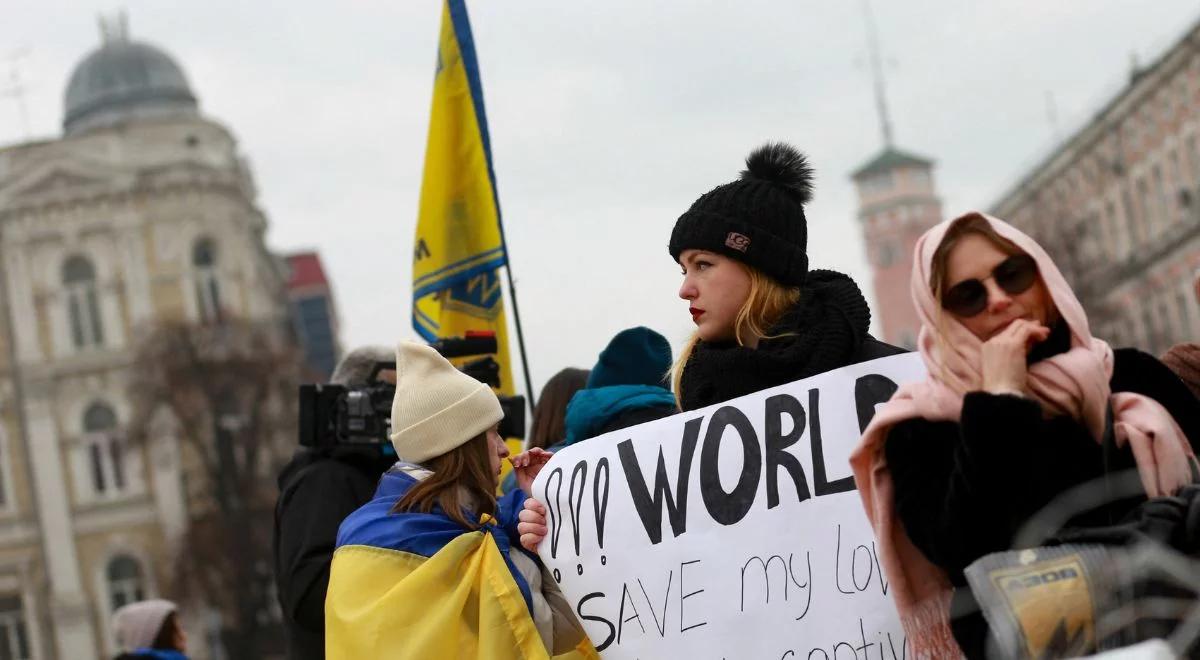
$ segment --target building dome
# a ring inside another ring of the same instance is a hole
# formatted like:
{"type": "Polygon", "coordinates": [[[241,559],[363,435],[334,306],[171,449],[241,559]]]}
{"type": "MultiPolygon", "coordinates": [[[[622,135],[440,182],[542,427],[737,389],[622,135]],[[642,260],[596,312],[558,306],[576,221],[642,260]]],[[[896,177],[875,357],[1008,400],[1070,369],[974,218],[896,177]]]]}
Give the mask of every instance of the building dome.
{"type": "Polygon", "coordinates": [[[65,92],[63,129],[68,135],[99,126],[106,126],[137,118],[168,116],[196,116],[197,101],[188,84],[182,69],[170,56],[153,46],[129,40],[123,29],[106,35],[104,43],[75,67],[65,92]]]}

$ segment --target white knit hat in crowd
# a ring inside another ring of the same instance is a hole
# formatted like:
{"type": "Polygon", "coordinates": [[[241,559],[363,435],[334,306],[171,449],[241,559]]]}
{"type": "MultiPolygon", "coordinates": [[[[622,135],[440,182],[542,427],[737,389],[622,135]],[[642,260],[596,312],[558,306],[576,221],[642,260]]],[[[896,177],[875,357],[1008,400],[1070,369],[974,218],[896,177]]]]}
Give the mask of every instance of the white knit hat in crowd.
{"type": "Polygon", "coordinates": [[[405,341],[398,345],[396,353],[396,388],[391,417],[393,432],[390,436],[399,459],[414,463],[419,463],[455,449],[500,422],[504,415],[497,397],[488,386],[461,372],[435,350],[423,344],[405,341]]]}
{"type": "Polygon", "coordinates": [[[150,647],[158,636],[167,617],[178,608],[171,600],[153,599],[126,604],[114,612],[112,621],[115,640],[120,649],[126,652],[150,647]]]}

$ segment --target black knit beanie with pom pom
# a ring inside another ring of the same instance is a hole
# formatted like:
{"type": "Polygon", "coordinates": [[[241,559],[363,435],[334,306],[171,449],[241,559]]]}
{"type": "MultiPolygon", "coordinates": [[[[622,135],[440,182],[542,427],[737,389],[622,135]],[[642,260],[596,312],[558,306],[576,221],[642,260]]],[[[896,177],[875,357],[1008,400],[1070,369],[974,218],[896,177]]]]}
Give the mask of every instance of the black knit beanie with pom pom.
{"type": "Polygon", "coordinates": [[[769,143],[752,151],[746,160],[746,168],[737,180],[717,187],[700,197],[677,221],[672,232],[669,247],[670,254],[677,262],[685,249],[700,249],[721,254],[755,267],[784,285],[797,286],[803,283],[808,272],[806,220],[803,205],[811,199],[813,172],[804,155],[787,143],[769,143]]]}

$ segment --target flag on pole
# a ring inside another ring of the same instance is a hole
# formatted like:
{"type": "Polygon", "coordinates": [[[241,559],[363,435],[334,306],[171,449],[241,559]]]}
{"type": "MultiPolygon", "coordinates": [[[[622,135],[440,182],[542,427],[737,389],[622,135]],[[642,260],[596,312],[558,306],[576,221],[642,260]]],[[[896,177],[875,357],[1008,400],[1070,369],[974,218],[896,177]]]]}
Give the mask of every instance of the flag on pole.
{"type": "Polygon", "coordinates": [[[510,395],[514,392],[509,345],[499,269],[506,264],[507,256],[500,226],[500,213],[478,65],[464,0],[446,0],[443,5],[433,97],[415,241],[413,269],[413,327],[427,341],[462,335],[468,331],[494,331],[499,349],[494,358],[500,366],[501,394],[510,395]]]}

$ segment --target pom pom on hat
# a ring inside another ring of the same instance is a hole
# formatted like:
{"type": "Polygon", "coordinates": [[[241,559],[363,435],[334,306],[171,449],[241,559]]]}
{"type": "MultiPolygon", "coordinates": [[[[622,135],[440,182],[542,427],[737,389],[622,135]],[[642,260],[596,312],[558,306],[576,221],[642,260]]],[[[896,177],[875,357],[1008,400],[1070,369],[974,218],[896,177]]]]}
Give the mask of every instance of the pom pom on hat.
{"type": "Polygon", "coordinates": [[[685,250],[694,249],[709,251],[740,261],[764,273],[785,286],[801,286],[808,274],[807,243],[807,223],[803,206],[812,198],[814,173],[804,154],[785,142],[766,143],[750,153],[739,179],[717,187],[702,196],[675,222],[668,250],[677,262],[685,250]]]}
{"type": "Polygon", "coordinates": [[[805,155],[792,146],[782,142],[766,144],[754,150],[746,159],[746,169],[741,172],[740,179],[745,180],[755,179],[779,184],[793,191],[801,203],[808,203],[812,197],[814,173],[805,155]]]}

